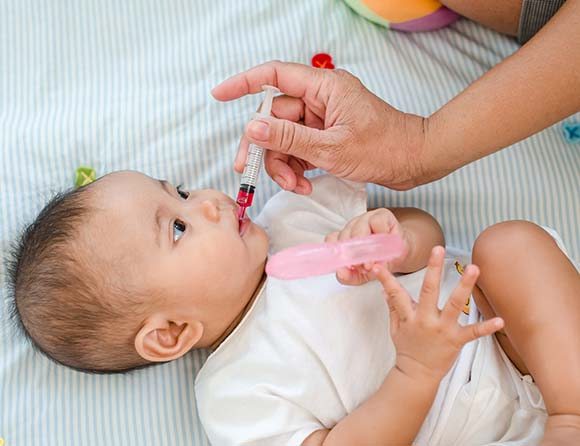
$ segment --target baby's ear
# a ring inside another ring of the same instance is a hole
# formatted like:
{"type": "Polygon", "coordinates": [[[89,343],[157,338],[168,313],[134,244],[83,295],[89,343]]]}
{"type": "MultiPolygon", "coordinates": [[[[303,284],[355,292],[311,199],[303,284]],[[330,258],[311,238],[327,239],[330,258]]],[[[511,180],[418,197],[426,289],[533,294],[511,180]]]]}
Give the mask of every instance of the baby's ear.
{"type": "Polygon", "coordinates": [[[202,323],[198,321],[170,321],[159,315],[148,318],[135,337],[135,347],[138,353],[143,359],[153,362],[164,362],[173,360],[182,356],[192,349],[199,341],[203,334],[204,328],[202,323]]]}

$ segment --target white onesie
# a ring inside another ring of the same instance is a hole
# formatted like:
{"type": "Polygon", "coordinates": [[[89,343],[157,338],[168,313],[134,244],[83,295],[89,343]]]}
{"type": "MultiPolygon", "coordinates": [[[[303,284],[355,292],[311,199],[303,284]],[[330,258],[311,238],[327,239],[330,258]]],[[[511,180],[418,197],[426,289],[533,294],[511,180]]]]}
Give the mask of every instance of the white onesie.
{"type": "MultiPolygon", "coordinates": [[[[196,377],[196,395],[200,418],[211,443],[216,446],[247,445],[299,445],[314,431],[334,426],[376,391],[394,364],[395,350],[389,334],[388,312],[379,282],[353,287],[340,285],[332,274],[300,280],[284,281],[268,278],[261,293],[238,326],[211,355],[196,377]]],[[[546,414],[540,392],[528,377],[521,377],[491,336],[466,345],[452,368],[441,384],[434,403],[415,441],[417,445],[434,446],[506,444],[530,446],[541,438],[546,414]]],[[[365,185],[342,181],[330,176],[320,176],[313,181],[313,193],[308,197],[281,191],[268,202],[256,222],[265,228],[270,238],[270,254],[300,243],[321,242],[328,233],[342,229],[347,221],[367,211],[365,185]]],[[[469,263],[469,254],[448,249],[439,305],[443,304],[460,278],[457,263],[463,265],[469,263]]],[[[412,296],[418,296],[424,274],[423,270],[400,276],[399,280],[412,296]]],[[[478,320],[479,315],[472,299],[459,321],[464,324],[478,320]]],[[[405,402],[401,401],[401,410],[405,410],[405,402]]]]}

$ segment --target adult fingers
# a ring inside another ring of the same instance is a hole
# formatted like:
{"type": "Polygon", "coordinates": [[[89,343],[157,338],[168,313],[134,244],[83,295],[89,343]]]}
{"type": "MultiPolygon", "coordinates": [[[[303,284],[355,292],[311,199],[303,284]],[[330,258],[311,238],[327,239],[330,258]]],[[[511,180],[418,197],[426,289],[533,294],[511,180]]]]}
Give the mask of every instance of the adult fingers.
{"type": "Polygon", "coordinates": [[[296,98],[286,95],[281,95],[274,98],[271,113],[276,118],[298,123],[303,124],[308,127],[320,130],[324,130],[324,114],[320,115],[306,105],[302,98],[296,98]]]}
{"type": "Polygon", "coordinates": [[[306,96],[309,91],[316,92],[325,76],[329,74],[328,70],[317,69],[301,64],[276,61],[270,61],[233,76],[225,80],[212,89],[211,93],[217,100],[226,101],[237,99],[246,95],[262,92],[262,85],[271,85],[277,87],[282,93],[299,98],[306,96]]]}
{"type": "MultiPolygon", "coordinates": [[[[244,132],[241,137],[236,156],[234,160],[234,170],[239,173],[243,173],[247,159],[247,156],[250,142],[244,132]]],[[[260,108],[262,104],[262,102],[256,110],[257,113],[260,108]]],[[[277,99],[279,98],[274,98],[274,101],[277,99]]],[[[272,108],[274,107],[274,102],[273,103],[272,108]]]]}
{"type": "Polygon", "coordinates": [[[256,144],[260,147],[296,157],[307,161],[316,166],[327,170],[332,164],[337,149],[345,139],[348,131],[342,126],[334,127],[324,130],[309,127],[300,123],[293,122],[289,120],[279,119],[270,116],[257,118],[249,122],[245,131],[245,135],[250,143],[256,144]]]}
{"type": "MultiPolygon", "coordinates": [[[[309,109],[305,109],[304,103],[301,99],[292,97],[285,95],[274,97],[271,113],[275,118],[302,123],[308,127],[319,129],[324,129],[324,120],[309,109]]],[[[278,175],[280,180],[285,179],[292,190],[295,186],[295,180],[294,175],[285,168],[286,163],[278,164],[274,161],[273,165],[269,166],[273,172],[270,175],[281,187],[286,188],[281,182],[276,180],[275,176],[278,175]],[[284,174],[289,175],[286,179],[284,174]]],[[[248,149],[250,141],[244,132],[241,138],[234,164],[234,170],[240,173],[243,172],[247,156],[248,149]]],[[[265,165],[268,167],[268,162],[277,158],[269,158],[266,151],[265,165]]]]}
{"type": "Polygon", "coordinates": [[[305,108],[304,103],[300,98],[296,98],[285,95],[280,95],[273,99],[271,114],[276,118],[288,120],[295,122],[303,121],[305,116],[305,108]]]}
{"type": "Polygon", "coordinates": [[[296,188],[297,180],[296,173],[289,164],[291,157],[287,155],[267,150],[264,155],[264,167],[269,176],[283,189],[292,191],[296,188]]]}
{"type": "Polygon", "coordinates": [[[234,170],[239,173],[243,173],[244,168],[246,163],[249,146],[249,142],[247,138],[244,134],[240,141],[235,159],[234,160],[234,170]]]}
{"type": "Polygon", "coordinates": [[[292,190],[296,193],[306,195],[310,194],[312,191],[312,185],[310,181],[306,178],[304,174],[308,167],[306,162],[297,158],[291,157],[288,163],[289,167],[293,170],[296,176],[296,187],[292,190]]]}

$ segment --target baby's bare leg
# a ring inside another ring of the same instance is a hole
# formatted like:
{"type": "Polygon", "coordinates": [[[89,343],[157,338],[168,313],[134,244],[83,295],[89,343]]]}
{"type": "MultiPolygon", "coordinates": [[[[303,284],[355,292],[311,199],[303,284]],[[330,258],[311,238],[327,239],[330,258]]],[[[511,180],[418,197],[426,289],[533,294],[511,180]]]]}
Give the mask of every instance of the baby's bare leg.
{"type": "Polygon", "coordinates": [[[512,35],[516,35],[518,29],[522,0],[440,0],[444,5],[462,15],[502,33],[512,35]]]}
{"type": "Polygon", "coordinates": [[[505,351],[510,356],[510,346],[514,364],[532,375],[544,398],[549,417],[543,444],[580,444],[580,276],[573,265],[557,246],[551,236],[538,226],[525,221],[514,221],[495,225],[484,231],[476,241],[473,252],[473,262],[480,267],[481,273],[478,285],[483,295],[475,296],[486,313],[491,311],[505,320],[505,333],[511,344],[505,351]]]}

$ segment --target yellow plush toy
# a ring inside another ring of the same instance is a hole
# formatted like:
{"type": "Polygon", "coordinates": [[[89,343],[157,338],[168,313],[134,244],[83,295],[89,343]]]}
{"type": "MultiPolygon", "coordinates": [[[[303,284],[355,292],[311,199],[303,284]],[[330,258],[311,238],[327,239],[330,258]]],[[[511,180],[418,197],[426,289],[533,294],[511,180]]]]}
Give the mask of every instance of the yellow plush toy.
{"type": "Polygon", "coordinates": [[[458,19],[459,15],[448,9],[435,0],[346,0],[346,3],[357,12],[369,20],[389,28],[401,31],[427,31],[434,30],[449,25],[458,19]]]}

